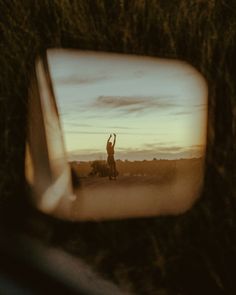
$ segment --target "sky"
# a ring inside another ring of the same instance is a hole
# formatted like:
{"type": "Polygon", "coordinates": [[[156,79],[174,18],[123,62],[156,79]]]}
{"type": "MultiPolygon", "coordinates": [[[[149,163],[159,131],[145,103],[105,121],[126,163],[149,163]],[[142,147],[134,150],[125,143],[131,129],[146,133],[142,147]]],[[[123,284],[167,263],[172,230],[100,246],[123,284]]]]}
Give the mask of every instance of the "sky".
{"type": "Polygon", "coordinates": [[[117,133],[115,152],[115,159],[130,160],[173,159],[198,157],[203,156],[206,143],[207,97],[207,86],[205,81],[198,71],[185,62],[144,56],[117,54],[87,51],[57,50],[48,51],[49,68],[51,73],[54,91],[58,106],[67,153],[70,160],[87,161],[106,159],[106,142],[110,134],[117,133]]]}

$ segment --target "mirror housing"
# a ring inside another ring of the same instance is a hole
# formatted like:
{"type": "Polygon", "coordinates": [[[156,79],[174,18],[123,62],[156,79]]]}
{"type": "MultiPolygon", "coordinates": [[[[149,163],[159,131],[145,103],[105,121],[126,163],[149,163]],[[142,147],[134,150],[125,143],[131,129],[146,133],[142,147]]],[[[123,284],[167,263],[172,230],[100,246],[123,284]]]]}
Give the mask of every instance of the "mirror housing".
{"type": "Polygon", "coordinates": [[[200,195],[204,174],[204,159],[206,140],[207,102],[207,87],[204,78],[192,67],[184,62],[121,54],[54,49],[48,51],[47,56],[37,59],[29,93],[29,121],[26,175],[33,192],[33,200],[40,211],[68,220],[99,220],[146,217],[169,214],[180,214],[189,209],[200,195]],[[119,173],[116,182],[109,182],[109,160],[107,161],[104,141],[108,143],[107,136],[115,130],[117,134],[116,148],[118,148],[119,159],[114,160],[119,173]],[[91,154],[87,145],[87,155],[85,152],[86,136],[96,136],[95,141],[102,142],[103,150],[98,145],[94,149],[100,152],[91,154]],[[84,148],[74,153],[70,149],[70,138],[74,131],[84,148]],[[67,125],[70,120],[70,113],[80,114],[80,118],[71,120],[70,124],[74,129],[67,131],[67,125]],[[132,144],[135,140],[140,149],[133,150],[129,153],[124,144],[132,144]],[[111,120],[116,117],[115,123],[122,122],[121,126],[112,129],[109,125],[111,120]],[[194,133],[202,134],[201,142],[190,140],[194,133]],[[162,142],[147,142],[151,137],[162,138],[162,142]],[[155,131],[155,126],[163,126],[164,135],[155,131]],[[144,148],[145,144],[154,147],[151,152],[144,148]],[[90,92],[92,87],[97,92],[93,99],[90,92]],[[105,127],[99,133],[97,129],[102,122],[105,127]],[[81,93],[85,98],[76,97],[76,93],[81,93]],[[170,146],[175,140],[180,146],[170,146]],[[74,96],[68,99],[74,87],[74,96]],[[194,120],[182,118],[194,116],[194,120]],[[149,117],[151,117],[150,125],[146,125],[149,117]],[[118,146],[118,141],[121,142],[123,135],[123,143],[118,146]],[[148,132],[151,123],[152,132],[148,132]],[[81,131],[85,126],[89,130],[81,131]],[[132,88],[136,90],[129,95],[132,88]],[[167,83],[164,78],[164,73],[167,77],[167,83]],[[175,81],[180,81],[180,87],[175,81]],[[63,100],[63,94],[68,100],[63,100]],[[188,151],[184,150],[188,144],[188,151]],[[131,137],[130,143],[126,140],[131,137]],[[156,153],[152,152],[156,147],[156,153]]]}

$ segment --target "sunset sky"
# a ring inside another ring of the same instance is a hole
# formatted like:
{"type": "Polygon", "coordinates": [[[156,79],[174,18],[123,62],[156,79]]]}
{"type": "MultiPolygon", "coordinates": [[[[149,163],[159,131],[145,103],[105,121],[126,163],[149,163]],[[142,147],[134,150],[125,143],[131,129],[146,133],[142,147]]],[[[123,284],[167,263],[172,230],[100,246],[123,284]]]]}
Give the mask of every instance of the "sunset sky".
{"type": "Polygon", "coordinates": [[[183,62],[154,58],[80,51],[53,50],[48,52],[50,69],[53,79],[53,83],[63,129],[67,152],[70,159],[85,160],[106,159],[106,142],[110,133],[117,133],[116,154],[116,159],[140,160],[158,158],[172,159],[179,158],[189,158],[203,155],[206,137],[207,88],[204,80],[195,69],[183,62]]]}

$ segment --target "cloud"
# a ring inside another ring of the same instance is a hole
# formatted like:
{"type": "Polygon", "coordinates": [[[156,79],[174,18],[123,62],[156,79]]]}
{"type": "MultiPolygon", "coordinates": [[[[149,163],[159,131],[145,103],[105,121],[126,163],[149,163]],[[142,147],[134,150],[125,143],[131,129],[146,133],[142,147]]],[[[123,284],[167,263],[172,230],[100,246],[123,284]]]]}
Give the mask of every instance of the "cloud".
{"type": "Polygon", "coordinates": [[[189,115],[195,112],[194,111],[193,109],[188,111],[184,111],[174,112],[170,114],[172,115],[189,115]]]}
{"type": "MultiPolygon", "coordinates": [[[[70,126],[74,126],[79,128],[82,127],[94,128],[94,127],[98,128],[102,128],[102,129],[106,128],[107,130],[107,126],[87,124],[82,123],[70,122],[67,121],[63,124],[70,126]]],[[[131,130],[136,130],[141,128],[134,127],[118,126],[109,126],[109,129],[114,129],[131,130]]]]}
{"type": "Polygon", "coordinates": [[[207,105],[204,103],[200,104],[190,105],[183,105],[183,110],[175,112],[171,112],[170,115],[190,115],[194,113],[196,113],[196,111],[202,111],[200,112],[206,111],[207,105]]]}
{"type": "Polygon", "coordinates": [[[81,77],[77,75],[72,75],[68,76],[60,77],[55,77],[53,80],[53,82],[60,86],[63,85],[69,85],[94,84],[94,83],[106,80],[110,79],[108,78],[110,77],[103,75],[105,76],[87,77],[85,76],[81,77]]]}
{"type": "Polygon", "coordinates": [[[172,147],[175,142],[171,141],[173,142],[162,142],[148,143],[143,145],[144,148],[151,149],[162,147],[164,146],[165,147],[167,146],[168,147],[172,145],[172,147]]]}
{"type": "MultiPolygon", "coordinates": [[[[79,131],[71,130],[64,130],[66,134],[75,134],[79,135],[80,134],[87,134],[96,135],[94,134],[105,135],[103,134],[107,135],[109,133],[107,132],[93,131],[81,130],[83,131],[77,130],[79,131]]],[[[148,132],[142,133],[137,133],[131,132],[133,133],[127,132],[120,132],[115,134],[120,135],[126,135],[135,136],[140,135],[144,136],[155,135],[159,135],[156,133],[146,133],[148,132]]]]}
{"type": "Polygon", "coordinates": [[[65,133],[68,134],[77,134],[75,135],[83,134],[87,134],[94,135],[96,134],[103,135],[107,134],[106,135],[109,133],[105,132],[89,131],[75,131],[65,130],[65,133]]]}
{"type": "Polygon", "coordinates": [[[151,103],[150,102],[151,99],[148,97],[138,97],[140,98],[134,97],[116,96],[99,96],[94,104],[94,106],[98,107],[117,108],[127,107],[131,106],[142,105],[147,104],[147,102],[151,103]]]}
{"type": "MultiPolygon", "coordinates": [[[[131,127],[117,126],[110,126],[110,129],[123,129],[130,130],[134,130],[141,129],[136,127],[131,127]]],[[[100,126],[99,127],[103,128],[106,126],[100,126]]]]}
{"type": "Polygon", "coordinates": [[[172,153],[182,151],[188,149],[188,148],[177,146],[168,146],[164,147],[164,146],[161,147],[159,146],[147,148],[144,145],[143,149],[141,148],[127,148],[117,149],[117,151],[120,151],[130,153],[136,153],[138,152],[150,154],[150,153],[154,154],[160,152],[167,152],[172,153]]]}
{"type": "Polygon", "coordinates": [[[196,145],[188,147],[178,146],[169,146],[150,144],[148,149],[147,145],[144,145],[143,148],[119,148],[116,153],[117,157],[121,157],[123,158],[125,157],[133,159],[136,158],[151,159],[154,157],[159,158],[163,157],[165,158],[169,158],[194,157],[203,156],[204,152],[204,146],[202,145],[196,145]]]}
{"type": "Polygon", "coordinates": [[[167,109],[175,107],[179,107],[180,105],[173,102],[171,98],[176,97],[174,96],[168,95],[170,96],[165,96],[157,97],[153,96],[149,97],[141,96],[99,96],[96,101],[92,104],[92,107],[99,108],[113,109],[117,109],[125,113],[135,113],[140,112],[146,110],[154,109],[158,110],[163,109],[167,109]]]}
{"type": "Polygon", "coordinates": [[[157,150],[157,152],[165,152],[174,153],[182,151],[186,150],[185,149],[184,147],[176,146],[170,147],[171,146],[167,147],[159,147],[157,150]]]}
{"type": "Polygon", "coordinates": [[[88,124],[79,123],[69,122],[68,121],[64,123],[66,125],[78,127],[90,127],[88,128],[93,127],[94,127],[94,125],[88,124]]]}
{"type": "Polygon", "coordinates": [[[70,151],[71,156],[72,155],[83,154],[90,154],[97,153],[101,154],[101,150],[100,149],[90,148],[91,149],[86,149],[76,150],[70,151]]]}

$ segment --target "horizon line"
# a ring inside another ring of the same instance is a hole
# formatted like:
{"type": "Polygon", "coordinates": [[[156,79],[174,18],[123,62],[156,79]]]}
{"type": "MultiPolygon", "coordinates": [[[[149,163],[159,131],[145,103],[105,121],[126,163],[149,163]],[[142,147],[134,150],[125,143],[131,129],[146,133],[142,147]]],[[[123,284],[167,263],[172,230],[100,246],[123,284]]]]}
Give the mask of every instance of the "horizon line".
{"type": "MultiPolygon", "coordinates": [[[[204,159],[204,155],[202,156],[197,156],[189,158],[181,158],[183,157],[173,159],[163,158],[154,158],[150,160],[146,159],[140,160],[135,159],[137,160],[120,159],[116,159],[115,161],[130,162],[135,162],[152,161],[161,161],[165,160],[169,161],[182,160],[187,160],[200,159],[204,159]]],[[[68,159],[68,162],[85,162],[87,163],[97,161],[101,161],[105,162],[108,161],[103,159],[87,160],[75,160],[77,159],[72,160],[68,159]]]]}

